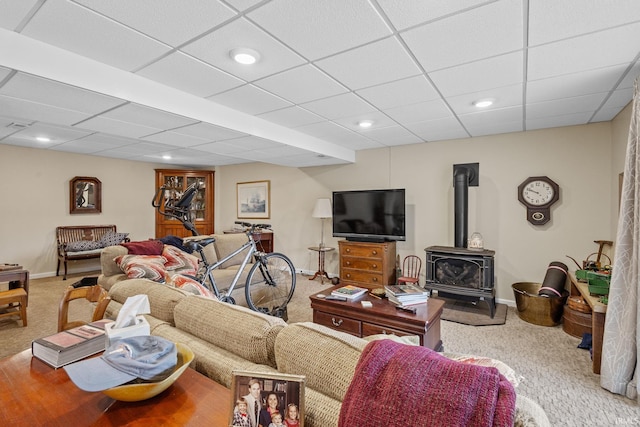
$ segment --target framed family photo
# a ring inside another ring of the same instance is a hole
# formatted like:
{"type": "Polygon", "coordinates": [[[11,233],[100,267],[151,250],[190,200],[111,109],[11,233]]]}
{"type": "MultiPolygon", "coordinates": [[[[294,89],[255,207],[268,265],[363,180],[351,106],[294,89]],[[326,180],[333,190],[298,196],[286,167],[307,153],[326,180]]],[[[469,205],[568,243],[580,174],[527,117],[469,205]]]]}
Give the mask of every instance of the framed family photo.
{"type": "Polygon", "coordinates": [[[258,181],[237,183],[237,217],[251,219],[265,219],[270,218],[270,180],[258,181]]]}
{"type": "Polygon", "coordinates": [[[229,427],[237,427],[249,425],[259,425],[268,426],[272,424],[277,426],[284,425],[286,421],[291,425],[304,427],[304,399],[305,377],[297,375],[262,373],[246,371],[233,371],[231,390],[232,390],[232,404],[230,409],[229,422],[229,427]]]}

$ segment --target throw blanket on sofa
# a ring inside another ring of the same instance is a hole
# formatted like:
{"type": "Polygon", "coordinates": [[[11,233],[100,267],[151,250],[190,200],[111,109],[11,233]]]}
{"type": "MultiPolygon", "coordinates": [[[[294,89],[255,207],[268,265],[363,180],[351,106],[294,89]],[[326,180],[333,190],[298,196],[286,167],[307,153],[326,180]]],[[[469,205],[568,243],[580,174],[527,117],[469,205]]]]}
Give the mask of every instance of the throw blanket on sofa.
{"type": "Polygon", "coordinates": [[[514,388],[496,368],[471,365],[453,361],[427,348],[402,344],[389,340],[380,340],[369,343],[362,353],[356,368],[353,380],[344,396],[338,427],[364,426],[373,427],[404,426],[513,426],[516,396],[514,388]]]}

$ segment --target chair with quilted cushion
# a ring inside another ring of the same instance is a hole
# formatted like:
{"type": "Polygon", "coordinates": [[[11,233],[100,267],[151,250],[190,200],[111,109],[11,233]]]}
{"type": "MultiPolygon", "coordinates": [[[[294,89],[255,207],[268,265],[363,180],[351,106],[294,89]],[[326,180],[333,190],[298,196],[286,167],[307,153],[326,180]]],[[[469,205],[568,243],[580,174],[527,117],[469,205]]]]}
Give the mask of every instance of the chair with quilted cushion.
{"type": "Polygon", "coordinates": [[[92,303],[96,303],[93,313],[91,321],[96,321],[102,319],[106,310],[107,306],[111,300],[106,290],[99,285],[78,287],[68,286],[60,302],[58,317],[58,332],[87,324],[88,322],[80,320],[68,321],[69,303],[74,300],[83,298],[92,303]]]}

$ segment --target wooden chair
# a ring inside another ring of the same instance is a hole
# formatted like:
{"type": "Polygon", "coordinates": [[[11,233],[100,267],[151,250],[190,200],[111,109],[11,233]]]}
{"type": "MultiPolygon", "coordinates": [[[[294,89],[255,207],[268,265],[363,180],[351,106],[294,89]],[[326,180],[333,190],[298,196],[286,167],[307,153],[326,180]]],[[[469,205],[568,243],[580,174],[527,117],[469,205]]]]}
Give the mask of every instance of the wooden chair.
{"type": "Polygon", "coordinates": [[[27,327],[27,314],[26,310],[27,302],[27,294],[24,288],[21,287],[0,292],[0,306],[8,304],[9,308],[17,307],[18,311],[9,310],[5,313],[1,313],[0,317],[5,317],[19,315],[23,323],[23,327],[27,327]]]}
{"type": "Polygon", "coordinates": [[[402,276],[397,279],[397,284],[403,284],[412,283],[418,285],[422,262],[419,256],[413,255],[407,255],[403,261],[402,276]]]}
{"type": "Polygon", "coordinates": [[[94,321],[102,319],[106,310],[107,306],[111,300],[106,290],[99,285],[74,288],[73,286],[68,286],[59,304],[58,323],[58,332],[83,325],[89,322],[80,320],[68,322],[68,318],[69,302],[73,300],[83,298],[96,304],[91,321],[94,321]]]}

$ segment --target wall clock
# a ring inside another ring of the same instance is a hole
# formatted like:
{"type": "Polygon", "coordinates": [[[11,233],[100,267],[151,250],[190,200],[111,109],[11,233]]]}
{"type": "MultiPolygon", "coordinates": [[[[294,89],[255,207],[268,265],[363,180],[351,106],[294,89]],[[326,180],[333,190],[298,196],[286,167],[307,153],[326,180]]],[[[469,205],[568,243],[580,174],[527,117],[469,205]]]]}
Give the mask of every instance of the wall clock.
{"type": "Polygon", "coordinates": [[[559,186],[552,180],[546,176],[528,177],[523,183],[518,186],[518,199],[527,209],[527,220],[534,225],[542,225],[547,223],[551,218],[550,208],[555,202],[559,200],[559,186]]]}

